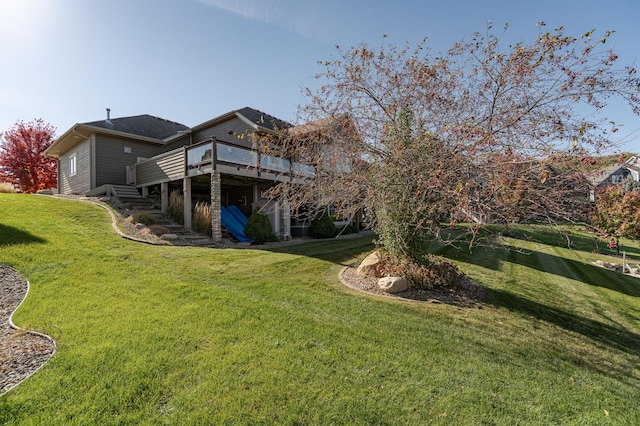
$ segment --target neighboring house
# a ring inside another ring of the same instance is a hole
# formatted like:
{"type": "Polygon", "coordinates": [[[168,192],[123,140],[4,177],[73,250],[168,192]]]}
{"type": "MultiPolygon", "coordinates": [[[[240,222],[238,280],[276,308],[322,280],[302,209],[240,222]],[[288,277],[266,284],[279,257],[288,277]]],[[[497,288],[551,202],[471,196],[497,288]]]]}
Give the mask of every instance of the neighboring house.
{"type": "Polygon", "coordinates": [[[213,239],[221,239],[221,207],[236,206],[248,217],[254,207],[266,207],[276,234],[284,238],[290,237],[290,208],[287,200],[270,201],[261,196],[275,181],[290,180],[301,184],[315,175],[315,168],[291,160],[262,154],[257,136],[274,133],[290,124],[252,108],[247,107],[232,111],[190,128],[182,124],[147,115],[111,119],[107,109],[107,120],[77,124],[62,135],[45,151],[45,155],[58,159],[58,190],[60,194],[116,195],[126,185],[140,189],[144,197],[153,192],[160,194],[163,212],[167,210],[169,193],[174,190],[182,192],[185,202],[185,228],[191,228],[192,205],[198,200],[211,201],[213,208],[213,239]]]}
{"type": "Polygon", "coordinates": [[[640,182],[640,160],[639,158],[635,156],[631,156],[625,163],[626,168],[628,169],[630,174],[635,182],[640,182]]]}
{"type": "Polygon", "coordinates": [[[611,186],[622,184],[631,175],[636,181],[637,171],[632,172],[628,163],[620,164],[620,163],[602,169],[584,174],[591,187],[589,198],[590,201],[595,201],[597,193],[611,186]]]}

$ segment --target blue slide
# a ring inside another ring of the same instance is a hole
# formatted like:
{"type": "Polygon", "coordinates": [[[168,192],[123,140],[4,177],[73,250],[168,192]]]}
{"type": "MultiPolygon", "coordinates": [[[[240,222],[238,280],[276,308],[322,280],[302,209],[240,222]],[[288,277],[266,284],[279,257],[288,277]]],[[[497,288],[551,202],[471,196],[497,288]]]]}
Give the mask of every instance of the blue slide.
{"type": "Polygon", "coordinates": [[[238,221],[243,227],[243,228],[246,227],[247,223],[248,223],[248,219],[237,206],[233,205],[231,205],[227,207],[227,209],[238,221]]]}
{"type": "Polygon", "coordinates": [[[221,208],[221,217],[222,225],[237,239],[242,242],[248,242],[252,240],[246,236],[244,232],[244,226],[230,213],[228,209],[223,206],[221,208]]]}

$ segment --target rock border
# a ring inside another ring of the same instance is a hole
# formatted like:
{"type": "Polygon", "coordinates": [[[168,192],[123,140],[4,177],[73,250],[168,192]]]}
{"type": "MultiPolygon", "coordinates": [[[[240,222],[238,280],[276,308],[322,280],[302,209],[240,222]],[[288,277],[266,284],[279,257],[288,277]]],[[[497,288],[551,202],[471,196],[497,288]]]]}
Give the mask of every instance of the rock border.
{"type": "Polygon", "coordinates": [[[405,302],[429,303],[434,304],[446,304],[461,307],[482,309],[482,303],[485,297],[485,289],[480,285],[468,277],[459,284],[458,288],[454,290],[445,288],[430,290],[417,290],[411,289],[401,292],[393,294],[384,292],[377,284],[378,278],[374,277],[364,277],[357,274],[356,270],[357,266],[350,265],[342,268],[338,275],[340,282],[347,287],[353,290],[373,296],[397,300],[405,302]]]}
{"type": "Polygon", "coordinates": [[[53,356],[57,349],[56,341],[48,335],[35,331],[18,327],[13,321],[13,315],[24,302],[30,290],[30,282],[16,270],[8,265],[0,264],[0,282],[3,286],[3,291],[0,295],[0,353],[0,360],[3,365],[0,377],[0,396],[4,395],[38,372],[53,356]],[[20,299],[19,292],[24,291],[23,295],[20,299]],[[6,316],[6,325],[3,323],[6,316]],[[19,297],[19,303],[15,303],[19,297]]]}

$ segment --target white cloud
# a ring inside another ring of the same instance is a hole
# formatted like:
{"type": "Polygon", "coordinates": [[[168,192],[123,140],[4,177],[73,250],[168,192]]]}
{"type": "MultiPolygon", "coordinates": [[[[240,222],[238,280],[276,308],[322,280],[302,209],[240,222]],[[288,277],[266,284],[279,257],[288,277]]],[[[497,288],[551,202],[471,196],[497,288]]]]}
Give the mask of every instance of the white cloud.
{"type": "Polygon", "coordinates": [[[272,23],[273,17],[272,12],[274,1],[230,0],[198,0],[203,3],[213,7],[237,14],[246,18],[265,22],[272,23]]]}
{"type": "Polygon", "coordinates": [[[313,38],[313,27],[310,20],[311,16],[307,13],[305,13],[304,2],[283,0],[197,0],[202,3],[212,7],[244,17],[244,18],[263,22],[308,38],[313,38]]]}

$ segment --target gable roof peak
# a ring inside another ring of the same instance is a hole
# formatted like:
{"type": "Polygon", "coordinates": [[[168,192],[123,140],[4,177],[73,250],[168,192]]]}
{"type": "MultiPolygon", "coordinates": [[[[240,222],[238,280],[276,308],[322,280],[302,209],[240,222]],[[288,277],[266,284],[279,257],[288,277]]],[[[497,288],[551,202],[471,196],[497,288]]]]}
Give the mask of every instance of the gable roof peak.
{"type": "Polygon", "coordinates": [[[236,110],[235,113],[242,115],[244,118],[258,126],[272,130],[280,129],[284,128],[291,127],[291,124],[285,121],[260,110],[250,107],[246,106],[246,107],[236,110]]]}

